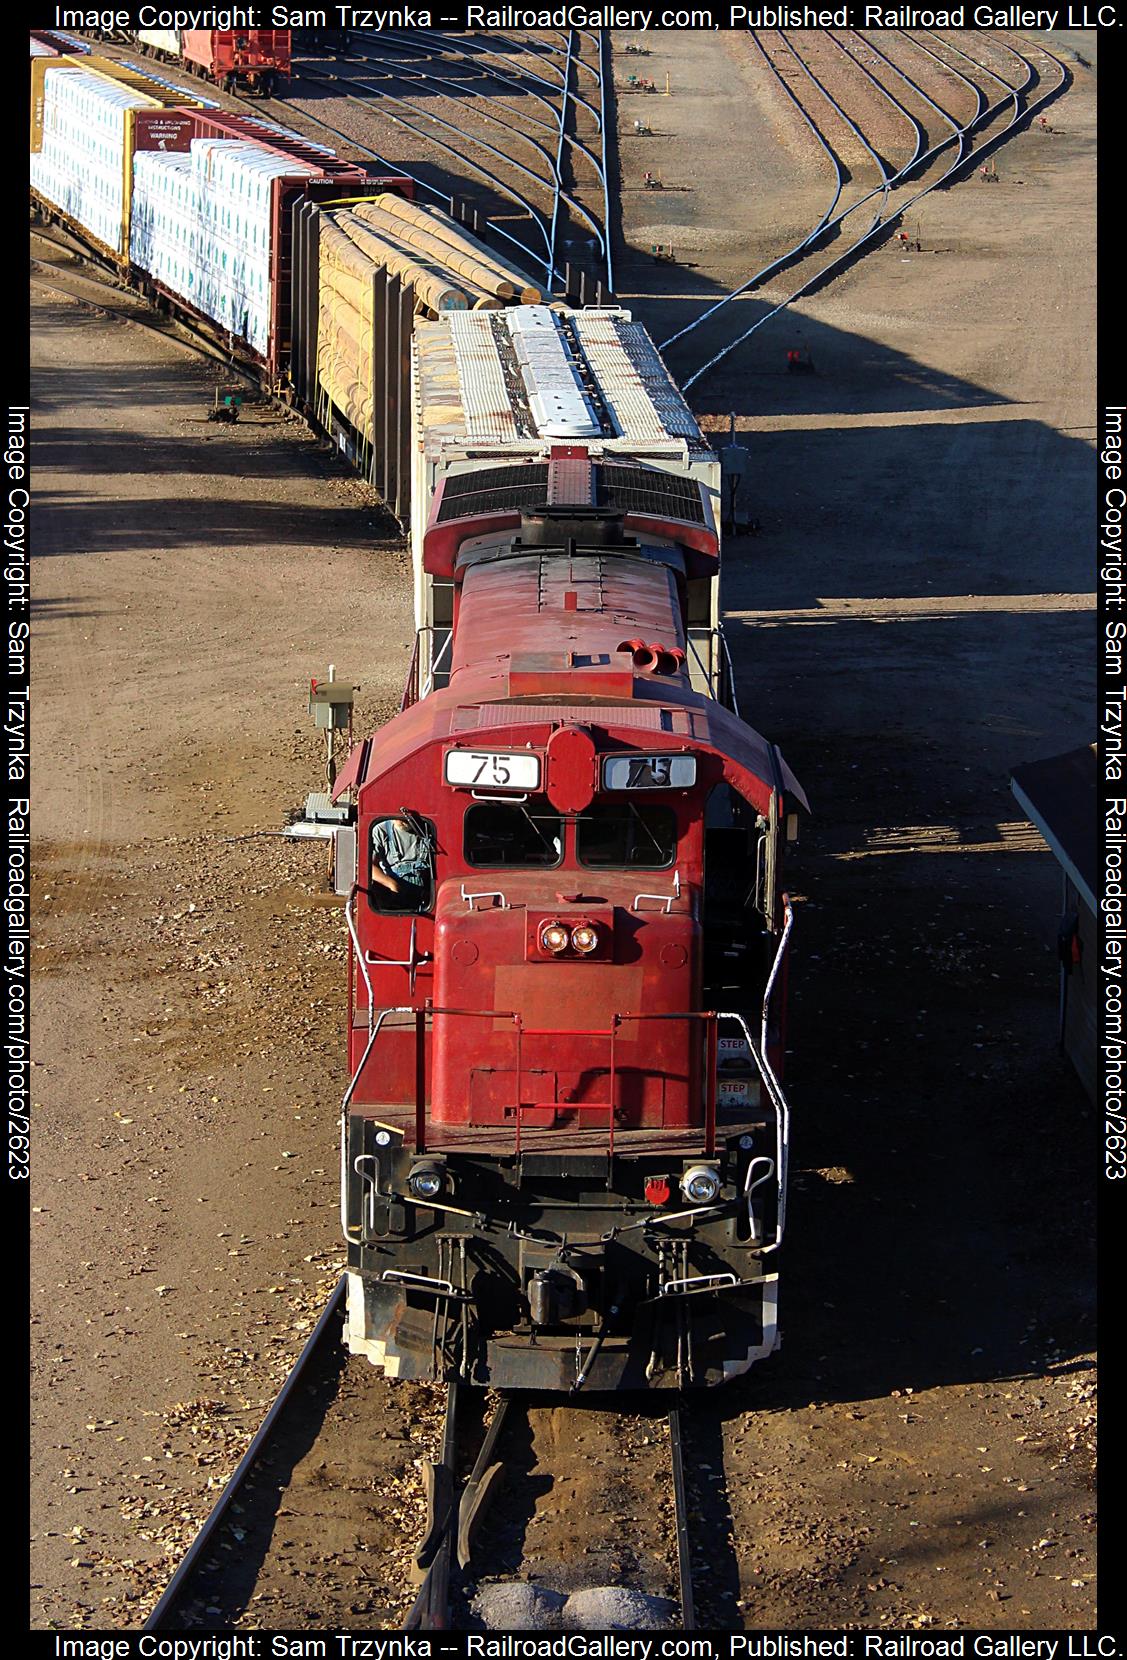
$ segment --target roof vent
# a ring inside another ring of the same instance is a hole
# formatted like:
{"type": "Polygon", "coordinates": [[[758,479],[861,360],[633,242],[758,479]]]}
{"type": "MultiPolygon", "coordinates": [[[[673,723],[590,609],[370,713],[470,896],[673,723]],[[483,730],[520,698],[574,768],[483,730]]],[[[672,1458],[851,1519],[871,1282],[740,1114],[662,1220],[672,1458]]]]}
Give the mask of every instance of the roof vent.
{"type": "Polygon", "coordinates": [[[581,387],[571,355],[562,337],[553,313],[548,306],[522,306],[509,311],[507,318],[514,351],[527,392],[529,406],[541,435],[549,437],[577,437],[600,436],[601,428],[589,399],[581,387]]]}

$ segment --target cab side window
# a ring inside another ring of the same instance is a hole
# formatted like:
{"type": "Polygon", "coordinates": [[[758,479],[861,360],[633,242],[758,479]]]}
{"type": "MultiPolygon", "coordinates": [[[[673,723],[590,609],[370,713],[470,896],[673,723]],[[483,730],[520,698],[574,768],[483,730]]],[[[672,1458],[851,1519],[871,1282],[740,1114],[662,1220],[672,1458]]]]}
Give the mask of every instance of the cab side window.
{"type": "Polygon", "coordinates": [[[396,814],[377,819],[372,823],[369,834],[369,899],[373,909],[384,914],[421,914],[432,909],[434,897],[434,861],[435,833],[433,823],[416,815],[396,814]]]}

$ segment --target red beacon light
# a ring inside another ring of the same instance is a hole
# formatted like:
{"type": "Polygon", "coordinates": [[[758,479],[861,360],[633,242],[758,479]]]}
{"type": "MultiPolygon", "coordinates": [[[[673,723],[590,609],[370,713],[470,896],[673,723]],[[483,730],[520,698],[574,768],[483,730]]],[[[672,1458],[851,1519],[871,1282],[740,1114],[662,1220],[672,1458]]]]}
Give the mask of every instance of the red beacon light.
{"type": "Polygon", "coordinates": [[[644,1190],[647,1203],[654,1206],[659,1206],[668,1202],[671,1194],[671,1186],[667,1176],[650,1176],[645,1179],[644,1190]]]}

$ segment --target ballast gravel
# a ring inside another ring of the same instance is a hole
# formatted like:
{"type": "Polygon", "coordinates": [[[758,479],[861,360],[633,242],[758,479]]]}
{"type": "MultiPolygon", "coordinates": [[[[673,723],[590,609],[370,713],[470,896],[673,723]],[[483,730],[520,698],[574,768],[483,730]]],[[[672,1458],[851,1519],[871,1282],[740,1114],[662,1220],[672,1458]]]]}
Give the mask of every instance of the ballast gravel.
{"type": "Polygon", "coordinates": [[[484,1587],[473,1601],[473,1611],[489,1630],[652,1630],[669,1628],[678,1611],[673,1601],[614,1586],[584,1588],[568,1596],[527,1582],[504,1582],[484,1587]]]}

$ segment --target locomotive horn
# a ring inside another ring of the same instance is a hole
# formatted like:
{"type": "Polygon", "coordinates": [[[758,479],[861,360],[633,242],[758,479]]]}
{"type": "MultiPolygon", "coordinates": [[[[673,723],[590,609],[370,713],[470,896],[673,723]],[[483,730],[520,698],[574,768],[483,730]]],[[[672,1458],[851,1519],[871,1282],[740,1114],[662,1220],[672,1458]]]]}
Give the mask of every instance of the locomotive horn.
{"type": "Polygon", "coordinates": [[[658,663],[658,648],[648,645],[640,639],[636,639],[622,642],[617,649],[621,652],[629,651],[632,655],[634,664],[637,668],[644,670],[652,670],[656,668],[658,663]]]}

